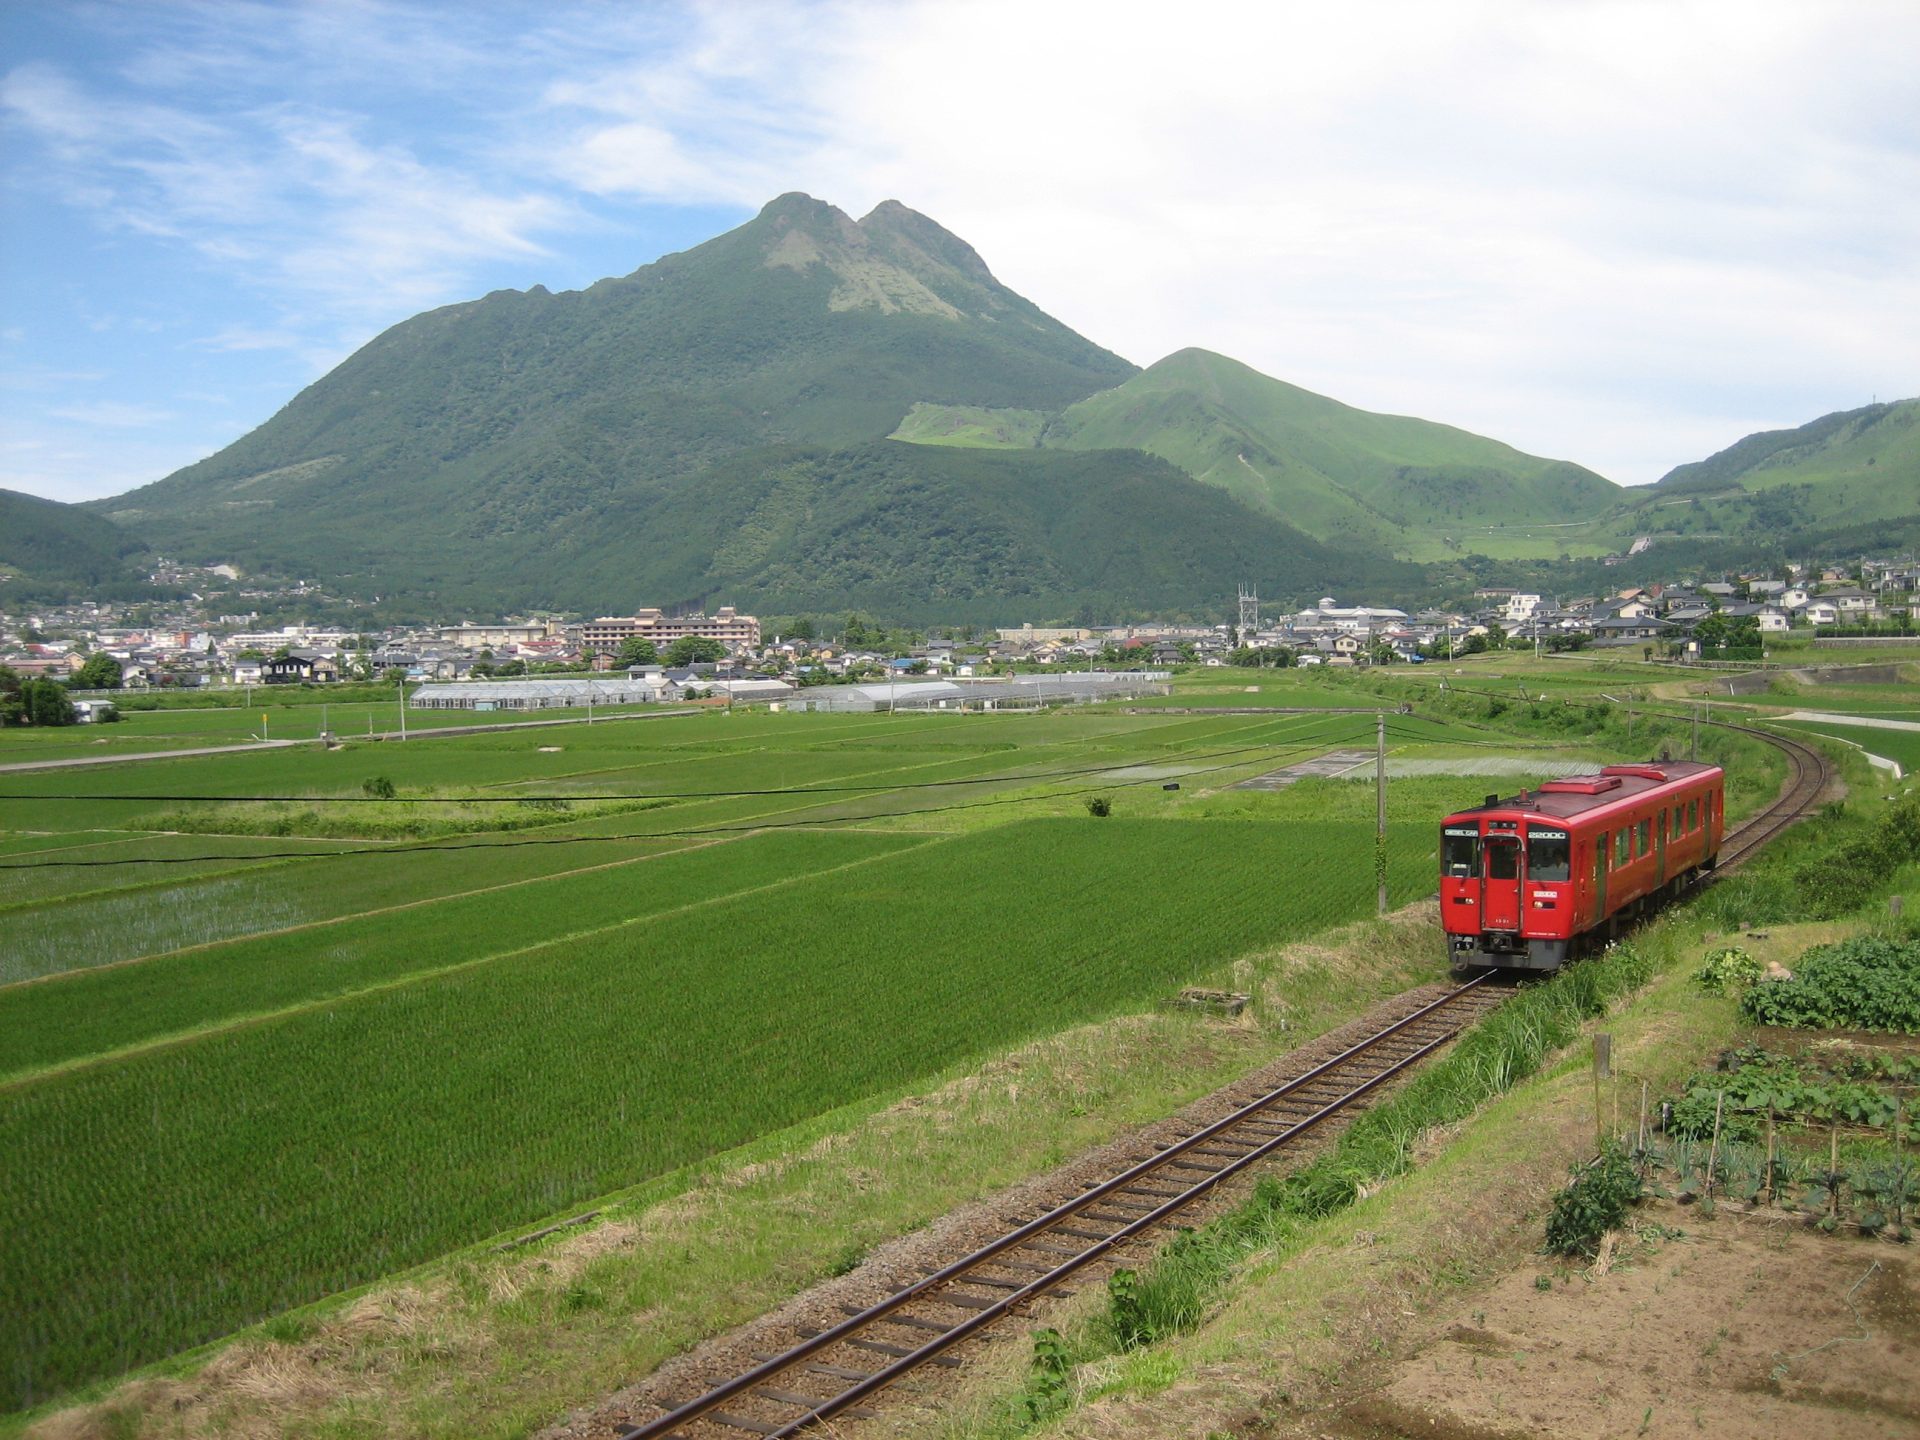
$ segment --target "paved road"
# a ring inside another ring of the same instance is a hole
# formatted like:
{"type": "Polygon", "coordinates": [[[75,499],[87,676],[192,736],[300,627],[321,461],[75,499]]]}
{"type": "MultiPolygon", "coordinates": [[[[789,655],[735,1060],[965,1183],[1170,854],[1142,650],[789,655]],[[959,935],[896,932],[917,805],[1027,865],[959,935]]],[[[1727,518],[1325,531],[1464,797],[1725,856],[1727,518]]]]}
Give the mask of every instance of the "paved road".
{"type": "Polygon", "coordinates": [[[313,739],[301,740],[273,740],[249,744],[186,748],[163,751],[127,753],[123,752],[48,760],[0,764],[0,773],[22,772],[101,765],[106,764],[222,754],[315,744],[313,739]]]}
{"type": "Polygon", "coordinates": [[[1842,713],[1810,711],[1794,711],[1782,718],[1786,720],[1911,732],[1920,731],[1920,722],[1895,720],[1842,713]]]}

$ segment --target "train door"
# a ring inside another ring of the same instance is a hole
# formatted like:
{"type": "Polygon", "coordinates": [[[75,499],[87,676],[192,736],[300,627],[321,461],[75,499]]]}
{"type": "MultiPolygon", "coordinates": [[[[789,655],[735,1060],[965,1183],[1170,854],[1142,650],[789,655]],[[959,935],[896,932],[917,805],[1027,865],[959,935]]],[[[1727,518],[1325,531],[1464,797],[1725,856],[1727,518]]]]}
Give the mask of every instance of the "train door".
{"type": "Polygon", "coordinates": [[[1657,857],[1656,870],[1656,885],[1664,885],[1667,878],[1668,811],[1663,806],[1658,815],[1654,830],[1657,857]]]}
{"type": "Polygon", "coordinates": [[[1520,929],[1524,857],[1519,835],[1489,832],[1484,838],[1485,852],[1485,876],[1481,904],[1483,929],[1516,932],[1520,929]]]}

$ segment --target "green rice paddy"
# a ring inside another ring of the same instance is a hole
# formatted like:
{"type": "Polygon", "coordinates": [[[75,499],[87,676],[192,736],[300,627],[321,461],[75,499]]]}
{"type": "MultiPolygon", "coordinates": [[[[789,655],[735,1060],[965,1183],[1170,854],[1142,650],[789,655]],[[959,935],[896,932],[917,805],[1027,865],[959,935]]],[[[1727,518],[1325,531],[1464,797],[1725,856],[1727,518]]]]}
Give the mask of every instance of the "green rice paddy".
{"type": "MultiPolygon", "coordinates": [[[[0,1134],[10,1178],[0,1197],[0,1400],[17,1408],[193,1346],[263,1317],[572,1209],[856,1100],[906,1089],[1038,1034],[1165,1000],[1182,985],[1223,975],[1234,957],[1372,912],[1374,893],[1371,787],[1312,780],[1278,792],[1230,790],[1231,783],[1334,749],[1370,746],[1372,715],[1172,715],[1089,709],[1004,716],[701,715],[668,723],[601,724],[325,749],[315,746],[0,776],[0,1134]],[[464,803],[536,801],[530,828],[397,841],[377,822],[451,792],[464,803]],[[210,833],[159,833],[186,808],[210,833]],[[660,803],[591,814],[594,797],[660,803]],[[391,780],[397,797],[366,803],[374,779],[391,780]]],[[[1429,776],[1391,787],[1387,878],[1396,904],[1432,890],[1434,815],[1480,797],[1484,781],[1429,776]]],[[[1396,751],[1441,754],[1434,741],[1489,742],[1486,729],[1396,715],[1396,751]]]]}

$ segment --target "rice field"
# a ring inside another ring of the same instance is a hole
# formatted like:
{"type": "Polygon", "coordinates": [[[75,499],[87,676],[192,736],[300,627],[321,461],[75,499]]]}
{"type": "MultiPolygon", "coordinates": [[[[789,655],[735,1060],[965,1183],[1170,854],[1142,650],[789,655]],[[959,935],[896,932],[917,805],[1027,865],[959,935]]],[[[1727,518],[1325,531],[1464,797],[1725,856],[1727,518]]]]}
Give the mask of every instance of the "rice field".
{"type": "MultiPolygon", "coordinates": [[[[1873,754],[1893,760],[1901,766],[1903,774],[1911,775],[1920,770],[1920,730],[1899,730],[1875,726],[1789,721],[1777,722],[1784,728],[1831,737],[1849,742],[1873,754]]],[[[1905,716],[1886,716],[1887,719],[1906,720],[1905,716]]]]}
{"type": "MultiPolygon", "coordinates": [[[[4,1216],[9,1253],[34,1259],[0,1281],[0,1349],[16,1360],[14,1403],[205,1340],[260,1317],[628,1186],[860,1097],[901,1085],[998,1046],[1169,994],[1238,953],[1365,913],[1372,901],[1371,838],[1345,827],[1222,821],[1188,825],[1085,819],[1038,820],[898,850],[888,836],[805,836],[798,843],[867,844],[879,859],[666,916],[648,916],[143,1052],[0,1091],[0,1145],[16,1169],[4,1216]],[[1300,885],[1253,886],[1223,856],[1300,885]],[[959,887],[978,902],[947,918],[959,887]]],[[[1395,887],[1401,900],[1430,884],[1430,836],[1406,834],[1396,843],[1395,887]]]]}
{"type": "MultiPolygon", "coordinates": [[[[551,1217],[847,1104],[907,1089],[1046,1031],[1158,1002],[1248,953],[1372,911],[1372,792],[1355,784],[1310,781],[1273,796],[1223,787],[1323,749],[1371,741],[1370,715],[1172,716],[1084,710],[1021,716],[704,715],[668,725],[580,726],[338,750],[292,749],[0,777],[0,1146],[10,1177],[0,1196],[0,1399],[17,1408],[214,1338],[262,1317],[551,1217]],[[148,828],[184,803],[233,815],[274,796],[346,828],[375,775],[406,796],[655,798],[658,807],[594,815],[559,809],[532,830],[414,840],[156,833],[148,828]],[[1086,812],[1093,794],[1111,799],[1111,819],[1086,812]]],[[[1426,774],[1390,790],[1389,885],[1396,903],[1432,890],[1434,814],[1479,797],[1480,780],[1426,774]]],[[[1447,738],[1448,726],[1399,717],[1397,751],[1447,738]]]]}

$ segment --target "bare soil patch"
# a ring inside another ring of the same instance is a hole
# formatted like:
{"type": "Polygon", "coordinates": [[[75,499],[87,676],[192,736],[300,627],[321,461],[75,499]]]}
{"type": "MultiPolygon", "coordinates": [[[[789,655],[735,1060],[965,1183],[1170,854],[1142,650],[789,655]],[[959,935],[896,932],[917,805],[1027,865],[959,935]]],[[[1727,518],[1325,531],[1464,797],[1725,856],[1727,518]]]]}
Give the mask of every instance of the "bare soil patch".
{"type": "Polygon", "coordinates": [[[1376,1390],[1298,1433],[1332,1437],[1680,1436],[1751,1440],[1909,1436],[1920,1434],[1920,1256],[1892,1244],[1823,1237],[1793,1221],[1722,1212],[1708,1219],[1664,1201],[1642,1207],[1636,1232],[1619,1237],[1606,1263],[1537,1288],[1548,1269],[1536,1257],[1523,1257],[1490,1290],[1447,1308],[1434,1332],[1376,1390]]]}

